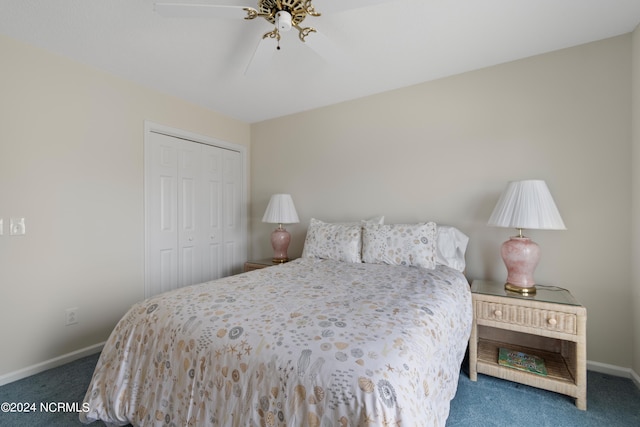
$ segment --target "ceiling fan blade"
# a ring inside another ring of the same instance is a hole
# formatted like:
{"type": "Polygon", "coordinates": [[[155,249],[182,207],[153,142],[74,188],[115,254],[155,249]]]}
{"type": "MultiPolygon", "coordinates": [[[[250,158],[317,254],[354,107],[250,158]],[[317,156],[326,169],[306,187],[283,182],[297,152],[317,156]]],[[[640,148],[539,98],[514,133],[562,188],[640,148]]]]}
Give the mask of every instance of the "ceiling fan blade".
{"type": "Polygon", "coordinates": [[[332,64],[341,65],[345,67],[349,67],[352,64],[351,57],[343,50],[322,33],[317,31],[309,34],[305,39],[304,43],[326,61],[332,64]]]}
{"type": "Polygon", "coordinates": [[[247,17],[247,12],[244,10],[245,6],[222,5],[210,4],[196,4],[174,3],[154,3],[154,10],[159,14],[165,17],[194,18],[222,18],[241,19],[247,17]]]}
{"type": "Polygon", "coordinates": [[[259,42],[245,70],[244,75],[249,77],[254,76],[264,70],[265,70],[277,48],[277,40],[269,37],[263,37],[259,42]]]}
{"type": "Polygon", "coordinates": [[[344,11],[372,6],[385,3],[390,3],[398,0],[342,0],[338,1],[334,0],[329,1],[325,0],[315,5],[318,12],[327,14],[332,13],[336,13],[344,11]]]}

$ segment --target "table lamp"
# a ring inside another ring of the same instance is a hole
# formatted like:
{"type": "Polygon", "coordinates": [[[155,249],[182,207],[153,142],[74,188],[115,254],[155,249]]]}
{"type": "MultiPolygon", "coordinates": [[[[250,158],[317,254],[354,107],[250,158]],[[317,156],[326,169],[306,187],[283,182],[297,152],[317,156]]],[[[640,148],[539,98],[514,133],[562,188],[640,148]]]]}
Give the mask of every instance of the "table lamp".
{"type": "Polygon", "coordinates": [[[283,226],[283,224],[299,223],[299,219],[292,199],[291,195],[287,194],[273,194],[269,202],[261,222],[280,224],[271,234],[271,243],[274,253],[272,261],[275,263],[283,263],[289,260],[287,252],[291,237],[289,232],[283,226]]]}
{"type": "Polygon", "coordinates": [[[488,225],[518,229],[518,235],[512,237],[501,245],[501,254],[508,273],[505,288],[511,291],[519,292],[523,294],[532,294],[536,292],[533,273],[540,259],[540,247],[529,238],[522,235],[522,229],[537,229],[560,230],[566,229],[562,219],[546,184],[543,180],[510,181],[507,187],[500,197],[488,221],[488,225]]]}

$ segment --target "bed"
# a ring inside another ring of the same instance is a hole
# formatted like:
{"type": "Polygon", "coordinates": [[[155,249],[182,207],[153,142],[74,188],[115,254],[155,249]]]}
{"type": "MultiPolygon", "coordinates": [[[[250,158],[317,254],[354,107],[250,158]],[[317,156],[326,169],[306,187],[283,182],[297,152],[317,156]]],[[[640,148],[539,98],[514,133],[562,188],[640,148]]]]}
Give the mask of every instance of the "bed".
{"type": "Polygon", "coordinates": [[[104,347],[84,400],[90,409],[79,416],[84,424],[101,419],[106,425],[233,426],[444,426],[457,386],[459,371],[468,341],[472,318],[470,288],[459,266],[459,253],[450,263],[437,253],[438,227],[432,223],[391,227],[380,224],[331,224],[311,222],[302,257],[288,263],[171,291],[135,304],[119,322],[104,347]],[[431,247],[422,254],[411,248],[417,244],[431,247]]]}

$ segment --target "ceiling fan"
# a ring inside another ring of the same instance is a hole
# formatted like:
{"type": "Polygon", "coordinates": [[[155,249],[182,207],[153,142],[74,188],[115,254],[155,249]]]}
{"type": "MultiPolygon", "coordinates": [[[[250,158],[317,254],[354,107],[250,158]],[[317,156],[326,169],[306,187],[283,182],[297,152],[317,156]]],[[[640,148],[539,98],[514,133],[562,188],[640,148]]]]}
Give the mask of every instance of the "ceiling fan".
{"type": "MultiPolygon", "coordinates": [[[[228,4],[234,0],[213,0],[205,4],[183,3],[154,3],[155,11],[161,15],[167,17],[234,18],[238,19],[253,20],[257,18],[263,18],[274,26],[273,30],[267,32],[262,36],[244,73],[249,74],[251,70],[256,70],[268,60],[273,50],[273,42],[277,43],[275,49],[280,51],[280,41],[282,34],[289,31],[293,28],[298,31],[298,39],[322,57],[332,62],[345,60],[346,56],[322,34],[313,27],[302,26],[303,21],[309,16],[314,17],[320,17],[321,13],[317,11],[311,0],[257,0],[257,7],[228,4]]],[[[331,13],[370,6],[396,0],[332,0],[323,7],[331,13]]]]}

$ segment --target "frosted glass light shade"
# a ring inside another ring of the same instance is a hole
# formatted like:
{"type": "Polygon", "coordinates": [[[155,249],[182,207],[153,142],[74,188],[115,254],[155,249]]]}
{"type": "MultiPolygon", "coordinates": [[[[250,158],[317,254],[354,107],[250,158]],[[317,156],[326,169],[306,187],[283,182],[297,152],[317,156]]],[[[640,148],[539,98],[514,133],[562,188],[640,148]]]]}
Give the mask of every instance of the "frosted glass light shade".
{"type": "Polygon", "coordinates": [[[275,16],[276,26],[279,31],[286,32],[292,29],[292,16],[289,12],[285,11],[278,11],[275,16]]]}
{"type": "Polygon", "coordinates": [[[558,210],[546,184],[543,180],[510,181],[498,201],[488,221],[488,225],[520,229],[549,229],[562,230],[566,228],[558,210]]]}
{"type": "Polygon", "coordinates": [[[299,223],[299,219],[292,199],[291,195],[287,194],[274,194],[271,198],[262,219],[262,222],[270,223],[287,224],[299,223]]]}

